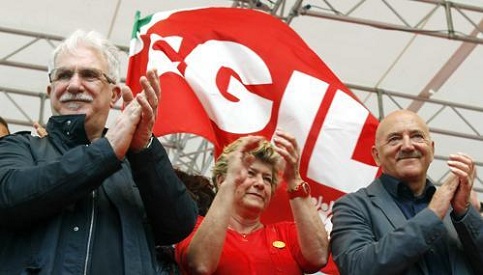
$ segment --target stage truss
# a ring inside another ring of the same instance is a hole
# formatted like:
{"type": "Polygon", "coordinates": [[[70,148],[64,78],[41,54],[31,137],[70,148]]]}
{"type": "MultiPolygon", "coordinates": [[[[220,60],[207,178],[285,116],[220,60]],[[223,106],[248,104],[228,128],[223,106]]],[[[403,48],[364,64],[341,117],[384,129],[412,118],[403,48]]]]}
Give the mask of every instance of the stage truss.
{"type": "MultiPolygon", "coordinates": [[[[417,111],[425,104],[436,105],[438,110],[429,120],[436,119],[440,113],[447,109],[455,113],[455,120],[466,125],[472,132],[463,133],[452,130],[450,126],[445,129],[430,128],[431,132],[453,138],[459,139],[463,142],[470,140],[483,148],[483,138],[477,127],[466,118],[467,114],[480,117],[479,122],[483,121],[483,111],[482,104],[469,105],[459,104],[448,101],[431,99],[432,91],[441,85],[441,80],[450,76],[455,70],[454,62],[466,59],[475,47],[481,47],[483,30],[483,7],[458,4],[446,1],[428,0],[413,0],[411,5],[430,5],[429,12],[423,15],[417,24],[410,25],[406,19],[403,11],[392,1],[382,0],[387,9],[380,12],[389,12],[399,18],[399,24],[384,22],[374,18],[362,18],[353,16],[354,12],[368,3],[364,0],[356,1],[344,1],[344,8],[339,8],[341,1],[333,0],[304,1],[272,0],[258,1],[254,0],[232,1],[232,7],[262,10],[279,18],[288,24],[300,17],[309,16],[326,20],[335,20],[353,24],[365,25],[392,31],[399,31],[430,36],[440,39],[449,39],[463,42],[461,46],[427,85],[416,97],[402,91],[387,90],[376,87],[369,87],[355,83],[344,83],[363,101],[370,97],[377,97],[378,106],[370,111],[380,118],[384,117],[385,110],[383,102],[390,102],[398,107],[407,106],[413,111],[417,111]],[[435,13],[444,9],[446,19],[437,30],[425,29],[424,22],[435,13]],[[467,19],[466,23],[471,26],[472,31],[468,31],[468,26],[459,30],[452,20],[455,14],[467,19]],[[468,13],[481,14],[479,22],[472,21],[468,13]]],[[[174,166],[189,172],[209,175],[213,160],[213,145],[200,137],[189,134],[174,134],[159,138],[167,150],[174,166]]],[[[5,117],[11,125],[31,126],[34,121],[46,122],[45,111],[48,99],[46,94],[42,92],[23,90],[3,86],[0,82],[0,97],[3,93],[2,100],[7,100],[21,115],[14,117],[5,117]],[[26,97],[38,101],[38,108],[26,109],[22,103],[26,97]]],[[[8,55],[0,57],[0,66],[5,66],[15,70],[29,70],[47,72],[46,66],[15,61],[15,57],[36,44],[41,40],[53,46],[65,38],[45,33],[35,33],[24,30],[4,28],[0,27],[0,34],[5,34],[24,37],[27,43],[11,51],[8,55]]],[[[475,190],[483,193],[483,185],[481,173],[475,184],[475,190]]],[[[447,176],[448,172],[430,176],[437,183],[447,176]]],[[[475,155],[478,168],[483,173],[483,157],[475,155]]],[[[436,155],[434,161],[447,161],[446,156],[436,155]]],[[[127,54],[129,48],[125,45],[118,45],[127,54]]],[[[114,112],[119,112],[119,107],[115,107],[114,112]]]]}

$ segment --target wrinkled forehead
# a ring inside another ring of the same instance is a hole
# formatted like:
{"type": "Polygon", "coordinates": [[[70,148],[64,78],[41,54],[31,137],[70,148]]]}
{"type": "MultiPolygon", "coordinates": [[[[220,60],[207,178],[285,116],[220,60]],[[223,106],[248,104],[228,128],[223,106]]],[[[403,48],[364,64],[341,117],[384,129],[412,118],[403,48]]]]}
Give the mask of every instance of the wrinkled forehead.
{"type": "Polygon", "coordinates": [[[250,168],[265,175],[273,176],[273,165],[270,164],[263,161],[259,159],[255,158],[254,162],[250,165],[250,168]]]}
{"type": "Polygon", "coordinates": [[[381,121],[376,132],[376,141],[378,141],[390,134],[396,133],[413,132],[422,132],[428,134],[429,130],[426,124],[420,117],[413,113],[407,112],[397,112],[388,116],[381,121]]]}

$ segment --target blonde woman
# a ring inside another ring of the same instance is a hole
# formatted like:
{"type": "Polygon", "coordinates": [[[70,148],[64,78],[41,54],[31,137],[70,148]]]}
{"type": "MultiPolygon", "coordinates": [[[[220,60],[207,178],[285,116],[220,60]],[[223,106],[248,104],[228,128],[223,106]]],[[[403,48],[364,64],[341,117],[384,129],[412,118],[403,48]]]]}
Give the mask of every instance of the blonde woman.
{"type": "Polygon", "coordinates": [[[310,195],[310,187],[299,175],[299,150],[294,137],[278,129],[272,143],[262,137],[253,136],[243,137],[228,145],[215,163],[212,179],[217,189],[217,194],[205,218],[200,217],[194,230],[190,236],[176,246],[176,258],[183,272],[187,274],[299,274],[316,272],[326,265],[328,254],[328,241],[327,234],[310,195]],[[287,182],[290,201],[294,222],[283,222],[272,224],[263,224],[259,218],[269,204],[279,181],[279,175],[287,182]]]}

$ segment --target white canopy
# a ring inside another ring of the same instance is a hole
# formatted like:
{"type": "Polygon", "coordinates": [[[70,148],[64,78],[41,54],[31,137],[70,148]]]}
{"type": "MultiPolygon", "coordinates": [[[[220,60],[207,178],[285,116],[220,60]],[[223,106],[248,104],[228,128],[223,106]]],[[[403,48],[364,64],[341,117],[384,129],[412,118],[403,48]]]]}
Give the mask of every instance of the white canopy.
{"type": "MultiPolygon", "coordinates": [[[[391,0],[303,0],[230,1],[226,0],[179,0],[175,1],[151,0],[136,1],[132,0],[47,0],[41,1],[19,0],[14,1],[0,0],[0,115],[8,121],[12,131],[33,130],[31,126],[33,121],[45,123],[51,113],[45,90],[48,81],[46,67],[51,50],[65,37],[77,28],[94,29],[106,35],[115,43],[127,51],[132,30],[135,12],[140,11],[142,16],[161,11],[206,6],[233,6],[263,9],[289,23],[333,71],[360,99],[376,117],[381,117],[393,110],[403,108],[418,112],[429,124],[436,147],[436,158],[430,170],[430,177],[438,182],[449,173],[445,161],[449,153],[466,151],[476,159],[480,176],[475,184],[475,188],[483,199],[483,136],[483,4],[483,0],[448,1],[436,0],[415,0],[411,1],[391,0]]],[[[198,172],[207,173],[211,158],[206,158],[210,146],[191,136],[174,135],[164,140],[168,149],[174,143],[183,144],[183,152],[172,149],[170,153],[175,164],[198,172]],[[189,162],[182,158],[190,154],[189,162]],[[199,156],[193,158],[193,152],[199,156]],[[195,146],[188,145],[197,142],[195,146]]],[[[123,74],[127,68],[127,53],[123,63],[123,74]]]]}

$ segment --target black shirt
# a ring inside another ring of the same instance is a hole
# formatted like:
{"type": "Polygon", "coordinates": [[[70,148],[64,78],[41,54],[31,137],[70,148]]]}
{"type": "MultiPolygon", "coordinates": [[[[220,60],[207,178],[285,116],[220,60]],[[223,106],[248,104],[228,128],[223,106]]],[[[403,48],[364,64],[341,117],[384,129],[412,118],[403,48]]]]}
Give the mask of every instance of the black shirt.
{"type": "MultiPolygon", "coordinates": [[[[398,180],[397,179],[386,174],[382,174],[380,179],[388,193],[393,197],[395,202],[408,220],[416,215],[425,208],[427,208],[433,196],[436,191],[436,187],[428,180],[426,180],[426,184],[423,193],[419,196],[414,196],[412,192],[409,188],[406,183],[398,180]]],[[[444,237],[437,241],[433,245],[423,256],[425,262],[430,274],[452,274],[450,265],[449,264],[449,255],[448,248],[444,241],[444,237]],[[436,265],[431,265],[428,263],[440,263],[436,265]]]]}

